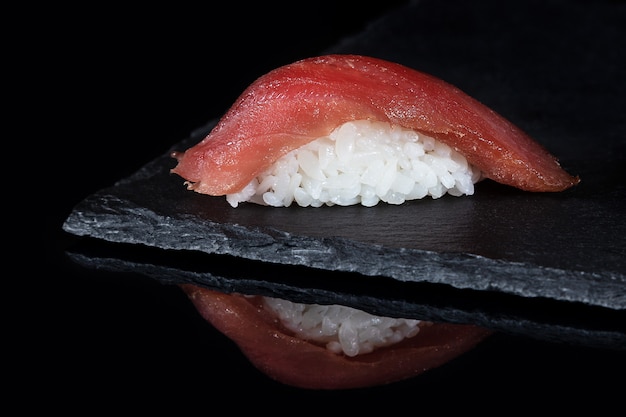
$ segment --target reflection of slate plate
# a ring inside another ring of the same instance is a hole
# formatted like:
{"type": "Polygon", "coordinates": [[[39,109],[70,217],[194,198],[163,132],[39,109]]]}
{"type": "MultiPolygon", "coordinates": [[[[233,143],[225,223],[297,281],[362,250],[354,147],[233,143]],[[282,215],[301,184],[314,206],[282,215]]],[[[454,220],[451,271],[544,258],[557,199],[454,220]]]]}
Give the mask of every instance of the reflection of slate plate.
{"type": "MultiPolygon", "coordinates": [[[[181,178],[168,173],[175,162],[166,154],[140,169],[136,174],[84,199],[68,217],[63,229],[71,233],[116,242],[132,243],[170,249],[232,255],[272,263],[305,265],[324,270],[356,272],[366,276],[388,277],[401,281],[443,284],[458,288],[579,303],[616,310],[626,309],[625,185],[626,129],[623,113],[626,87],[620,76],[621,65],[615,61],[626,38],[623,26],[623,9],[602,3],[559,7],[555,14],[535,13],[535,8],[522,3],[516,11],[498,2],[448,4],[415,1],[370,26],[365,32],[338,45],[329,52],[361,53],[397,61],[446,79],[505,115],[554,152],[568,171],[583,178],[580,186],[562,193],[540,194],[522,192],[487,181],[477,185],[475,196],[416,201],[399,206],[299,208],[273,208],[242,204],[234,210],[224,200],[186,191],[181,178]],[[502,8],[502,18],[486,22],[479,19],[480,7],[502,8]],[[513,30],[509,27],[524,27],[528,32],[513,30]]],[[[211,124],[171,149],[182,150],[200,139],[211,124]]]]}
{"type": "Polygon", "coordinates": [[[369,280],[357,274],[344,272],[322,271],[308,267],[262,263],[229,256],[200,254],[196,252],[176,253],[134,245],[110,244],[92,241],[68,252],[68,256],[77,263],[85,267],[122,273],[140,273],[166,284],[191,283],[228,293],[233,292],[251,295],[265,295],[303,303],[338,304],[353,307],[378,315],[477,325],[506,333],[520,335],[541,340],[573,344],[597,348],[626,349],[626,330],[623,312],[609,309],[543,299],[531,299],[482,291],[459,290],[446,286],[418,283],[398,282],[392,279],[369,280]]]}

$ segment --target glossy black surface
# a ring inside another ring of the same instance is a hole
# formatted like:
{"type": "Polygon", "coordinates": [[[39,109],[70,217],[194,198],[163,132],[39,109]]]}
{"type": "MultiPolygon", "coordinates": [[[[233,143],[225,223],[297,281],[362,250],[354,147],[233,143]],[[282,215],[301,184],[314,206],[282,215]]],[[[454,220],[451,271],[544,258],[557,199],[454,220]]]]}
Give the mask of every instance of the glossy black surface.
{"type": "MultiPolygon", "coordinates": [[[[44,177],[59,190],[51,202],[41,202],[47,214],[46,270],[24,294],[35,292],[35,318],[28,326],[37,353],[30,354],[21,376],[31,382],[23,388],[66,410],[82,408],[75,401],[79,396],[91,407],[116,408],[124,404],[147,409],[174,406],[181,413],[188,407],[211,413],[227,392],[251,398],[251,392],[262,392],[264,402],[248,401],[229,405],[243,411],[274,410],[285,405],[286,396],[319,413],[327,409],[330,399],[351,410],[364,410],[393,401],[415,403],[417,408],[436,403],[444,410],[493,410],[495,399],[515,409],[583,409],[610,410],[621,404],[621,384],[615,381],[626,372],[626,360],[622,351],[531,338],[513,333],[498,333],[473,351],[440,368],[412,380],[384,387],[344,392],[309,392],[282,386],[253,368],[230,341],[202,320],[178,288],[137,272],[92,269],[74,261],[67,254],[81,250],[82,241],[61,231],[61,225],[74,206],[88,196],[127,177],[189,135],[191,131],[220,115],[252,79],[279,65],[338,47],[363,54],[377,47],[382,57],[415,55],[423,65],[417,66],[464,88],[544,140],[569,168],[580,174],[589,193],[614,198],[625,189],[614,175],[609,183],[592,179],[605,165],[619,176],[624,153],[623,83],[604,83],[623,68],[623,55],[625,10],[622,2],[520,2],[512,13],[502,9],[498,1],[469,6],[462,2],[415,2],[424,13],[413,25],[422,28],[413,46],[395,47],[383,38],[368,45],[355,45],[340,22],[351,21],[352,32],[366,29],[355,21],[368,21],[380,13],[374,10],[351,17],[343,16],[330,4],[305,14],[299,6],[289,12],[294,19],[278,20],[270,5],[242,17],[241,8],[222,15],[201,13],[177,15],[168,10],[110,12],[99,24],[83,19],[57,45],[67,64],[66,78],[56,79],[57,96],[65,95],[74,106],[61,113],[54,127],[61,141],[51,178],[44,177]],[[467,52],[479,33],[487,33],[494,43],[480,56],[467,52]],[[246,37],[232,37],[213,24],[218,19],[246,37]],[[556,103],[536,91],[570,91],[556,103]],[[576,150],[557,139],[569,135],[582,145],[576,150]],[[311,29],[311,24],[330,18],[330,27],[311,29]],[[577,160],[579,150],[595,157],[589,162],[577,160]],[[574,48],[576,55],[560,54],[561,48],[574,48]],[[78,43],[79,35],[90,47],[78,43]],[[285,35],[296,42],[285,43],[285,35]]],[[[624,228],[620,217],[597,216],[591,207],[581,214],[591,213],[585,239],[624,228]]],[[[622,273],[624,247],[617,246],[606,254],[612,261],[605,266],[622,273]]],[[[396,36],[415,36],[415,32],[394,24],[396,36]]],[[[616,198],[617,210],[624,199],[616,198]]],[[[547,262],[562,262],[548,256],[547,262]]]]}

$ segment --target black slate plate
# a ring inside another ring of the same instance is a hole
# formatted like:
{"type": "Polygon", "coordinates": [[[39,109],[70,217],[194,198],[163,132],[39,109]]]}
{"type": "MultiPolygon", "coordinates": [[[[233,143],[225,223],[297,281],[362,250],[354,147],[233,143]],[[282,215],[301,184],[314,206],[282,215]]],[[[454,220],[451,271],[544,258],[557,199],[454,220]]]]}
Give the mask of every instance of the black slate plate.
{"type": "MultiPolygon", "coordinates": [[[[481,183],[472,197],[419,201],[397,206],[274,209],[245,204],[234,210],[221,198],[213,198],[186,191],[181,179],[168,173],[174,162],[166,153],[131,176],[84,199],[68,217],[63,229],[73,234],[167,249],[231,255],[278,264],[306,265],[323,270],[355,272],[373,279],[390,278],[403,282],[420,282],[531,299],[536,298],[619,311],[626,308],[626,223],[623,218],[625,197],[626,130],[623,115],[625,87],[620,76],[620,57],[625,38],[623,6],[599,2],[592,5],[542,5],[543,14],[535,14],[532,2],[510,9],[495,1],[477,4],[424,2],[412,3],[372,24],[365,32],[338,45],[328,52],[362,53],[401,62],[444,78],[508,117],[558,156],[566,170],[583,178],[579,186],[560,194],[530,194],[489,182],[481,183]],[[490,7],[491,15],[503,14],[486,24],[478,18],[483,7],[490,7]]],[[[200,139],[211,124],[171,148],[181,150],[200,139]]]]}
{"type": "MultiPolygon", "coordinates": [[[[374,207],[274,208],[248,204],[232,209],[223,198],[215,198],[187,191],[180,178],[168,172],[174,162],[168,153],[147,165],[134,175],[88,197],[75,208],[64,225],[65,231],[115,242],[144,244],[165,249],[189,250],[238,256],[249,259],[358,273],[370,276],[387,276],[402,281],[439,283],[467,289],[496,291],[527,297],[542,297],[618,309],[626,309],[626,282],[623,237],[626,229],[619,212],[624,200],[614,193],[601,193],[583,186],[560,194],[533,194],[486,182],[479,185],[473,197],[454,197],[410,202],[401,206],[379,205],[374,207]]],[[[183,149],[198,140],[206,130],[201,130],[189,140],[176,145],[172,149],[183,149]]]]}

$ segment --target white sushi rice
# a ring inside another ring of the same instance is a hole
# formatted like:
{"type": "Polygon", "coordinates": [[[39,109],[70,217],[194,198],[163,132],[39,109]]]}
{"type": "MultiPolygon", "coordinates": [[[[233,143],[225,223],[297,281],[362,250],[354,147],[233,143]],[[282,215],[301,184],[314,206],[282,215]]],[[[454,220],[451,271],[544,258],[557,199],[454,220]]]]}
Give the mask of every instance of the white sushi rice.
{"type": "Polygon", "coordinates": [[[481,172],[468,163],[464,156],[446,145],[432,138],[402,127],[379,121],[358,120],[345,123],[334,130],[327,136],[321,137],[291,152],[278,160],[265,172],[254,179],[241,191],[225,196],[232,207],[237,207],[242,201],[278,207],[289,206],[294,202],[300,206],[353,205],[374,206],[381,201],[390,204],[401,204],[406,201],[427,197],[438,198],[447,193],[454,196],[474,194],[474,185],[481,177],[481,172]]]}
{"type": "Polygon", "coordinates": [[[413,319],[400,319],[376,316],[354,308],[338,305],[326,305],[295,303],[287,300],[269,297],[264,297],[265,306],[275,312],[283,325],[301,338],[323,344],[331,351],[338,354],[342,353],[350,357],[371,352],[377,348],[394,344],[418,334],[420,329],[419,325],[429,323],[413,319]]]}

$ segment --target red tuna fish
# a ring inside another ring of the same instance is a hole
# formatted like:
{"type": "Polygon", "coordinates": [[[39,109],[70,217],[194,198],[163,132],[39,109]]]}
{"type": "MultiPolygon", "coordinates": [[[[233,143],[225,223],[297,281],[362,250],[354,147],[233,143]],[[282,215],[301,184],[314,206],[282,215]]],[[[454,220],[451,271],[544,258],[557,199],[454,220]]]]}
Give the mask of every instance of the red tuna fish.
{"type": "Polygon", "coordinates": [[[179,163],[172,171],[187,180],[188,189],[215,196],[238,192],[252,180],[285,154],[331,132],[336,127],[348,121],[364,119],[390,122],[435,138],[456,150],[483,173],[483,177],[527,191],[548,192],[562,191],[577,184],[580,179],[567,173],[546,149],[506,119],[457,88],[437,78],[396,63],[359,55],[330,55],[305,59],[276,69],[259,78],[247,88],[203,141],[184,152],[172,153],[179,163]]]}

